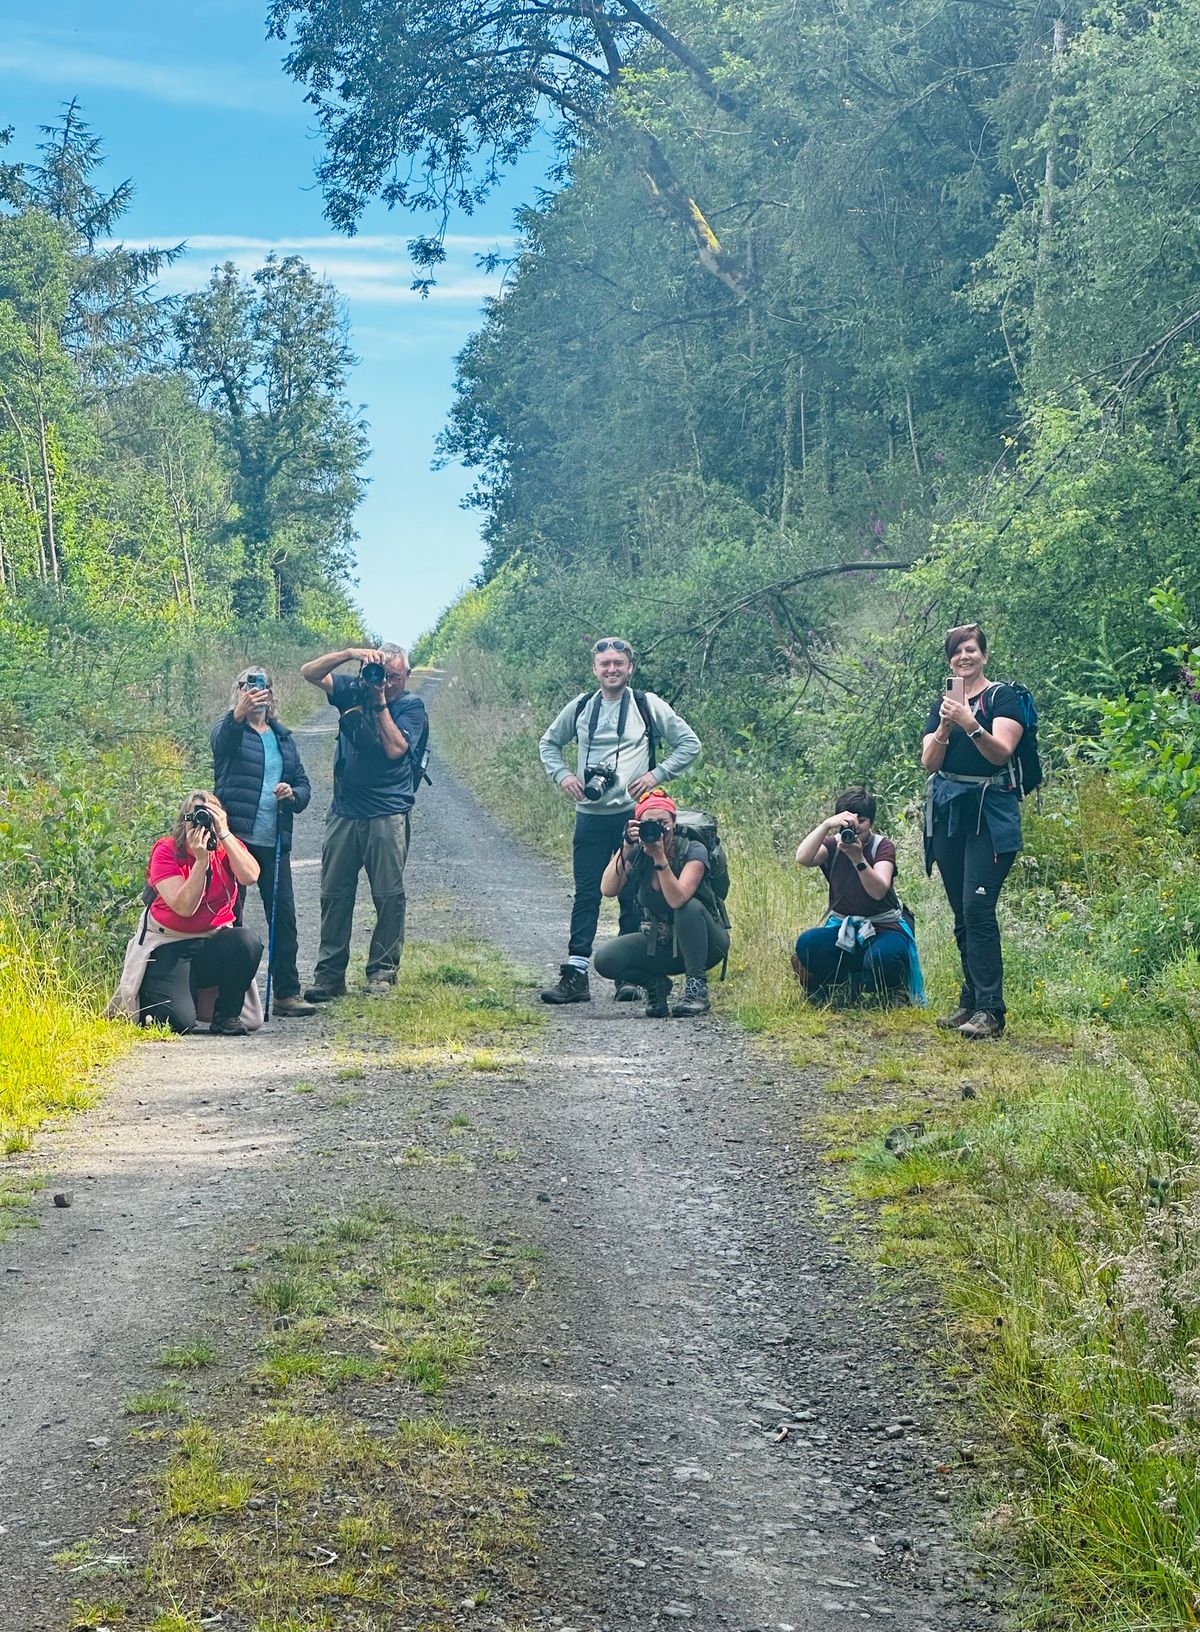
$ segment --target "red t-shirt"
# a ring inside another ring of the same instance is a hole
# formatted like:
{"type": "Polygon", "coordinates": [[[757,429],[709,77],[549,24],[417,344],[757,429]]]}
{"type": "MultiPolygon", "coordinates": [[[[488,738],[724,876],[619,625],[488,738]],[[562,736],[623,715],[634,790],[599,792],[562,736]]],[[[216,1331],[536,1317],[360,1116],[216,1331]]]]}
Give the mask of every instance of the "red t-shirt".
{"type": "MultiPolygon", "coordinates": [[[[161,895],[157,895],[149,910],[152,918],[165,927],[179,932],[198,934],[233,925],[237,883],[224,849],[219,847],[208,855],[209,875],[198,909],[190,917],[184,918],[171,911],[161,895]]],[[[155,842],[146,872],[149,884],[156,887],[163,879],[188,877],[196,861],[189,852],[181,858],[177,853],[173,837],[164,837],[155,842]]]]}

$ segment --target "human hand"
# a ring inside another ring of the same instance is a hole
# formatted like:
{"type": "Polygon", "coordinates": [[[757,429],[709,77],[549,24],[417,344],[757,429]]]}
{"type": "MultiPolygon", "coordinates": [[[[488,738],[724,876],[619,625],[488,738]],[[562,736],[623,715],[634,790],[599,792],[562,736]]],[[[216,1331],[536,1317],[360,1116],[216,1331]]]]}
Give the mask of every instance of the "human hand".
{"type": "Polygon", "coordinates": [[[976,728],[977,722],[969,707],[947,695],[942,700],[940,711],[941,723],[949,732],[949,728],[956,725],[968,733],[976,728]]]}
{"type": "Polygon", "coordinates": [[[623,845],[627,847],[632,851],[640,847],[640,823],[635,819],[631,818],[626,824],[623,840],[623,845]]]}
{"type": "Polygon", "coordinates": [[[355,648],[348,650],[347,656],[363,663],[377,663],[381,665],[387,665],[383,652],[377,649],[355,648]]]}
{"type": "Polygon", "coordinates": [[[243,688],[239,693],[233,712],[235,720],[239,723],[243,723],[255,709],[266,707],[269,703],[271,694],[269,689],[243,688]]]}
{"type": "Polygon", "coordinates": [[[584,797],[584,789],[582,781],[571,773],[561,781],[559,785],[562,791],[576,802],[582,801],[584,797]]]}
{"type": "Polygon", "coordinates": [[[294,791],[291,785],[281,780],[274,788],[274,795],[278,801],[292,801],[295,797],[294,791]]]}
{"type": "Polygon", "coordinates": [[[188,824],[186,835],[186,846],[188,851],[195,860],[207,860],[209,853],[209,831],[198,825],[188,824]]]}
{"type": "Polygon", "coordinates": [[[630,782],[627,787],[627,792],[633,799],[638,800],[658,786],[658,779],[654,771],[646,771],[630,782]]]}

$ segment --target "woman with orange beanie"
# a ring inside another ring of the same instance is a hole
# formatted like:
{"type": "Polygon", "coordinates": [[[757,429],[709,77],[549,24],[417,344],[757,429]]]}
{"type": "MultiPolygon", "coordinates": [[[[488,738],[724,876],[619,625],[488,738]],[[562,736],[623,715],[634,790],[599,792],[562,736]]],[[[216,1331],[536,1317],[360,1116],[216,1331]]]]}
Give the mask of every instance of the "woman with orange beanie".
{"type": "Polygon", "coordinates": [[[708,877],[710,858],[702,843],[676,839],[677,804],[663,793],[653,792],[639,802],[618,850],[614,854],[601,880],[601,895],[613,899],[632,883],[643,915],[641,931],[623,934],[600,944],[594,955],[595,968],[603,977],[644,986],[647,994],[646,1016],[651,1018],[690,1017],[707,1012],[710,1006],[706,972],[726,958],[731,938],[718,913],[715,895],[708,877]],[[683,996],[669,1009],[673,974],[685,975],[683,996]]]}

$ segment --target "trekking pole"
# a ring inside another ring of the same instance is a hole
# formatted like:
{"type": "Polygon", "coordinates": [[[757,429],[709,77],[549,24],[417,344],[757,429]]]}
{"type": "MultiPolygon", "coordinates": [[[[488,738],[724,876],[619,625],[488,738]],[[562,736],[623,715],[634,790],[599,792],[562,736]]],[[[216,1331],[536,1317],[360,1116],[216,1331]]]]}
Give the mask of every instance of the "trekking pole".
{"type": "Polygon", "coordinates": [[[275,927],[281,852],[281,843],[282,835],[277,821],[277,830],[274,853],[272,894],[268,933],[268,962],[264,1008],[264,1021],[269,1020],[272,986],[273,960],[275,945],[275,927]]]}

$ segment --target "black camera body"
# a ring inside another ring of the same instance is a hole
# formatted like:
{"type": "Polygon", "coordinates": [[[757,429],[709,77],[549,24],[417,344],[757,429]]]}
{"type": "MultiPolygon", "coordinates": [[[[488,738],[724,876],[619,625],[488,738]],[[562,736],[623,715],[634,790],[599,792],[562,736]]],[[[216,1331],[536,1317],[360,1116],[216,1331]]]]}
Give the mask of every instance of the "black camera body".
{"type": "Polygon", "coordinates": [[[857,827],[845,826],[840,829],[838,834],[839,842],[843,845],[849,845],[858,842],[860,836],[857,827]]]}
{"type": "Polygon", "coordinates": [[[186,817],[188,824],[207,833],[207,847],[209,851],[215,850],[218,842],[215,830],[215,818],[211,810],[205,805],[197,805],[186,817]]]}
{"type": "Polygon", "coordinates": [[[642,843],[657,843],[663,839],[665,832],[664,823],[652,817],[647,817],[639,823],[639,837],[642,843]]]}
{"type": "Polygon", "coordinates": [[[616,768],[610,764],[602,764],[588,770],[584,782],[584,797],[589,801],[596,801],[615,785],[617,778],[616,768]]]}
{"type": "Polygon", "coordinates": [[[243,684],[246,690],[263,690],[268,689],[266,674],[260,671],[247,675],[243,684]]]}
{"type": "Polygon", "coordinates": [[[358,679],[365,687],[376,687],[383,686],[386,681],[386,670],[383,664],[376,662],[364,662],[361,667],[358,679]]]}

